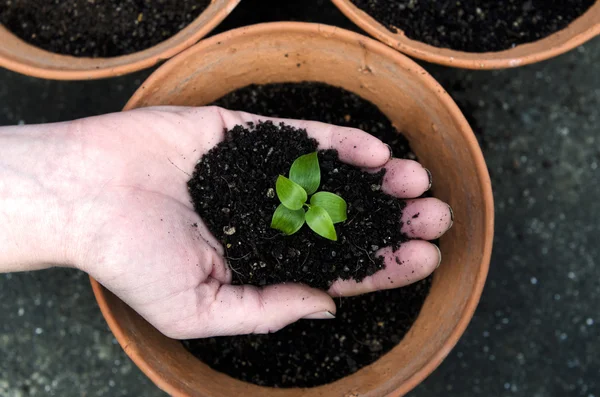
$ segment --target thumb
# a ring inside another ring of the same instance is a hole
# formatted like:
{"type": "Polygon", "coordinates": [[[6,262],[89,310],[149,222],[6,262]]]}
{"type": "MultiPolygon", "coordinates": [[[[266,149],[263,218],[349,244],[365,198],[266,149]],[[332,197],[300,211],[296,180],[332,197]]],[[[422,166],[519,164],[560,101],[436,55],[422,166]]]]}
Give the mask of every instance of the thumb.
{"type": "Polygon", "coordinates": [[[186,326],[190,334],[184,338],[197,338],[215,336],[274,332],[300,319],[335,319],[336,306],[332,299],[326,292],[298,284],[287,284],[273,285],[260,288],[246,285],[240,286],[235,286],[227,284],[220,284],[214,294],[209,289],[219,282],[212,280],[198,287],[197,291],[199,312],[195,322],[186,326]]]}

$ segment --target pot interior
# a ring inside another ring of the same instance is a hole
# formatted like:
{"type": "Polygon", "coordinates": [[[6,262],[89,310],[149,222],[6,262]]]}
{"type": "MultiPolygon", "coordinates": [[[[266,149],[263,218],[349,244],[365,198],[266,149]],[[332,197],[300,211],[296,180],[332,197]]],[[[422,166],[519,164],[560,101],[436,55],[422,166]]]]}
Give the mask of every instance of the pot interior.
{"type": "Polygon", "coordinates": [[[129,102],[126,108],[166,105],[198,106],[209,103],[232,91],[248,85],[284,82],[317,81],[340,87],[353,92],[377,105],[407,137],[415,153],[434,176],[434,195],[452,205],[455,213],[455,225],[440,241],[444,261],[435,274],[430,293],[415,324],[398,346],[376,362],[347,377],[330,384],[308,389],[268,389],[245,383],[214,371],[187,352],[179,342],[164,337],[116,297],[96,284],[95,289],[101,306],[111,328],[128,354],[162,388],[174,395],[227,397],[239,394],[248,396],[378,396],[390,393],[403,394],[415,386],[439,364],[455,344],[471,317],[480,295],[487,272],[492,240],[493,209],[490,182],[480,150],[470,128],[449,96],[425,71],[407,58],[381,44],[362,36],[336,28],[310,24],[278,23],[245,28],[219,35],[192,48],[165,65],[146,81],[129,102]]]}

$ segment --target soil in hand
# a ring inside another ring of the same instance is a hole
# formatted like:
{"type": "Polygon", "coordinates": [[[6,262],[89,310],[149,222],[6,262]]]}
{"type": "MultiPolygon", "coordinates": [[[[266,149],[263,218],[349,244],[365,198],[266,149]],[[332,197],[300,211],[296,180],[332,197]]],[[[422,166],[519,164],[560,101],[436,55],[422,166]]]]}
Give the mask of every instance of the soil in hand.
{"type": "Polygon", "coordinates": [[[50,52],[81,57],[111,57],[129,54],[149,48],[171,37],[187,26],[210,4],[210,0],[66,0],[52,2],[43,0],[12,0],[0,2],[0,22],[15,35],[27,42],[50,52]]]}
{"type": "Polygon", "coordinates": [[[491,0],[467,1],[445,0],[350,0],[357,6],[394,32],[401,29],[408,38],[426,43],[434,46],[469,52],[489,52],[505,50],[520,44],[532,42],[546,37],[566,27],[591,7],[596,0],[507,0],[503,1],[491,0]]]}
{"type": "Polygon", "coordinates": [[[397,247],[406,239],[400,231],[403,202],[383,193],[381,187],[384,170],[373,175],[339,161],[336,150],[319,151],[321,182],[319,190],[336,194],[348,203],[348,220],[336,225],[337,241],[332,241],[317,235],[306,225],[293,235],[287,236],[270,227],[273,214],[280,203],[275,191],[275,183],[279,175],[286,175],[295,158],[317,151],[317,142],[308,137],[305,130],[298,130],[288,126],[266,122],[246,127],[238,126],[227,132],[225,140],[203,156],[188,184],[195,208],[212,232],[225,248],[226,257],[233,272],[233,282],[237,284],[267,285],[289,282],[298,282],[326,290],[337,279],[353,279],[360,281],[384,267],[383,258],[376,255],[376,251],[387,246],[397,247]]]}

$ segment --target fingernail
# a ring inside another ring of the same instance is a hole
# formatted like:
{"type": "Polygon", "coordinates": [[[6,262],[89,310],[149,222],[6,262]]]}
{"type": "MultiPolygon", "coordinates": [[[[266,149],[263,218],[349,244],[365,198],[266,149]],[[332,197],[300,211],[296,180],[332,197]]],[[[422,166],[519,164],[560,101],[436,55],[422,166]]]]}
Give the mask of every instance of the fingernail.
{"type": "Polygon", "coordinates": [[[432,186],[432,175],[430,171],[426,168],[424,166],[424,168],[428,175],[429,180],[429,184],[427,190],[430,190],[432,186]]]}
{"type": "Polygon", "coordinates": [[[450,214],[451,220],[450,227],[449,225],[448,230],[451,228],[452,228],[454,221],[454,213],[452,208],[449,204],[448,206],[450,214]]]}
{"type": "Polygon", "coordinates": [[[436,245],[434,245],[436,248],[438,252],[439,256],[439,261],[437,267],[436,265],[436,269],[439,268],[440,265],[442,260],[442,256],[440,248],[436,245]]]}
{"type": "Polygon", "coordinates": [[[305,319],[334,319],[337,317],[332,312],[328,311],[321,311],[323,312],[319,312],[308,315],[302,318],[305,319]]]}
{"type": "Polygon", "coordinates": [[[386,144],[385,144],[388,148],[390,155],[390,157],[388,158],[392,159],[393,157],[393,151],[390,145],[386,144]]]}

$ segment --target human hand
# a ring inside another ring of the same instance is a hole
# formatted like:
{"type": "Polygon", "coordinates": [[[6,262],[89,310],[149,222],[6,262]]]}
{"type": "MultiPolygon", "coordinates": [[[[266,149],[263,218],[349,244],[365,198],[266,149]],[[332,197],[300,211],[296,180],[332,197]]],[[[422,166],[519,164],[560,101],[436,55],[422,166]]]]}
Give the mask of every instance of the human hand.
{"type": "MultiPolygon", "coordinates": [[[[385,258],[386,268],[358,283],[351,280],[335,282],[327,293],[297,283],[262,287],[230,285],[231,272],[223,256],[223,249],[193,209],[186,184],[199,158],[224,138],[224,130],[236,125],[268,118],[211,107],[197,108],[159,107],[142,109],[79,120],[70,123],[63,147],[67,149],[56,167],[70,179],[63,189],[57,189],[57,196],[70,195],[63,212],[68,220],[61,246],[62,260],[85,271],[118,296],[167,336],[184,339],[220,335],[273,332],[301,318],[332,318],[336,308],[331,296],[348,296],[391,287],[399,287],[426,277],[439,265],[441,258],[438,248],[427,241],[438,238],[451,226],[452,216],[449,206],[434,198],[408,200],[403,216],[404,233],[416,239],[403,244],[395,253],[389,247],[381,250],[385,258]],[[396,257],[403,262],[403,266],[396,265],[396,257]]],[[[387,168],[382,188],[384,192],[403,199],[417,198],[430,187],[430,175],[415,161],[391,159],[388,147],[377,139],[359,130],[313,122],[285,120],[287,124],[304,129],[320,143],[320,149],[337,148],[341,161],[367,169],[387,168]]],[[[54,173],[50,180],[59,181],[54,173]]]]}

